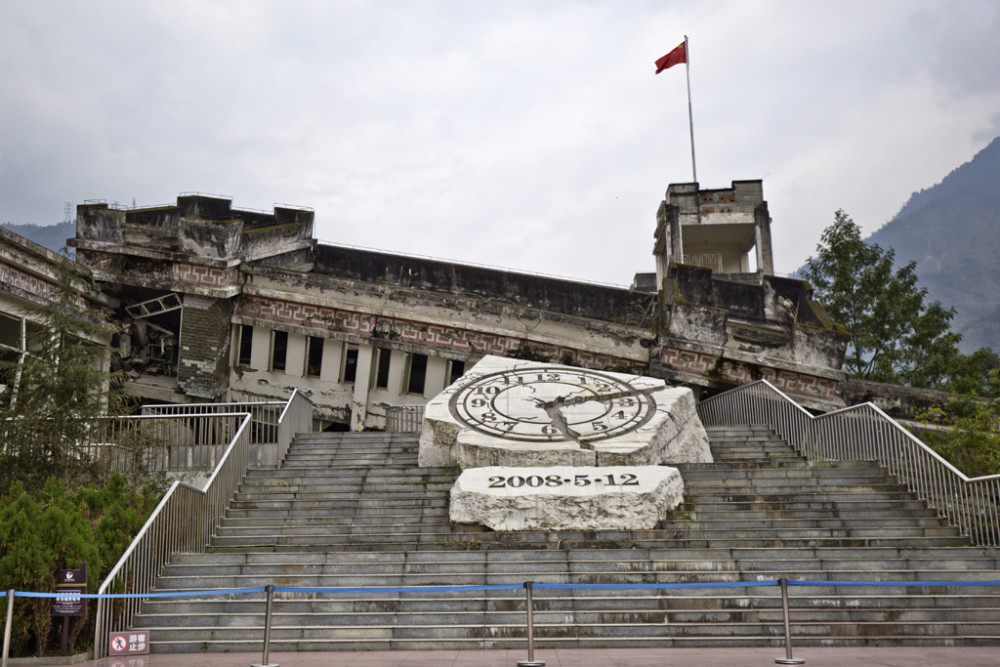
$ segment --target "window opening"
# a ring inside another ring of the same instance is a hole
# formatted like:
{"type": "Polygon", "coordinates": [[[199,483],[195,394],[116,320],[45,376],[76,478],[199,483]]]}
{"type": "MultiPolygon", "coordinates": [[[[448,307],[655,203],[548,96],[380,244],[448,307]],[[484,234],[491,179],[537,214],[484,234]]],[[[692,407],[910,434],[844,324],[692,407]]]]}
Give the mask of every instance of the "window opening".
{"type": "Polygon", "coordinates": [[[238,365],[245,366],[250,366],[252,357],[253,325],[240,325],[239,335],[238,365]]]}
{"type": "Polygon", "coordinates": [[[391,350],[385,349],[378,349],[378,358],[375,387],[384,389],[388,388],[389,378],[389,372],[391,356],[391,350]]]}
{"type": "Polygon", "coordinates": [[[346,343],[341,382],[344,383],[354,383],[356,379],[358,364],[359,349],[358,345],[346,343]]]}
{"type": "Polygon", "coordinates": [[[288,333],[284,331],[272,331],[271,371],[284,372],[286,368],[287,345],[288,341],[288,333]]]}
{"type": "Polygon", "coordinates": [[[311,336],[307,336],[307,347],[305,375],[309,377],[319,377],[321,374],[324,343],[325,339],[321,337],[311,336]]]}
{"type": "Polygon", "coordinates": [[[448,385],[455,383],[465,372],[465,362],[460,360],[449,360],[449,378],[448,385]]]}
{"type": "Polygon", "coordinates": [[[408,393],[414,393],[423,394],[424,390],[428,357],[423,354],[412,354],[410,358],[410,367],[407,382],[407,389],[408,393]]]}

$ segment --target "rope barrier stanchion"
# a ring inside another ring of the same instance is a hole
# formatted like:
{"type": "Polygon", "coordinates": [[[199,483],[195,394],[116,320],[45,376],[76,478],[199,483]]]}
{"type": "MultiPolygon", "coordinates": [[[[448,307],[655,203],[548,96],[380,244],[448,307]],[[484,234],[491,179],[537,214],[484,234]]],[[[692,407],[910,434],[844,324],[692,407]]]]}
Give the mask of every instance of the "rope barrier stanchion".
{"type": "Polygon", "coordinates": [[[13,609],[14,605],[15,591],[12,589],[7,591],[7,609],[3,642],[2,663],[2,667],[7,667],[8,663],[8,658],[12,628],[13,609]]]}
{"type": "Polygon", "coordinates": [[[278,663],[269,663],[269,648],[271,628],[274,587],[274,586],[271,584],[265,585],[266,597],[263,650],[261,663],[254,663],[250,667],[279,667],[278,663]]]}
{"type": "Polygon", "coordinates": [[[523,584],[526,592],[527,632],[527,660],[522,660],[517,662],[518,667],[544,667],[546,663],[541,660],[536,661],[534,658],[534,639],[533,616],[533,601],[532,592],[533,582],[528,581],[523,584]]]}
{"type": "Polygon", "coordinates": [[[786,654],[785,658],[776,658],[774,663],[785,665],[800,665],[805,663],[805,660],[800,658],[794,658],[791,639],[791,631],[789,613],[788,590],[788,583],[786,578],[781,578],[777,581],[781,591],[784,627],[786,654]]]}

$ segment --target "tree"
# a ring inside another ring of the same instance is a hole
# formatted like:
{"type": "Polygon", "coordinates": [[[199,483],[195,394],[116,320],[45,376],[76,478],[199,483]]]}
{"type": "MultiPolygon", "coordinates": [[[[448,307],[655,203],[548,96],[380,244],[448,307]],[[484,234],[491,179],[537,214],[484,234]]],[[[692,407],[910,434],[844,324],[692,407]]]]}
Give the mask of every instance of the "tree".
{"type": "Polygon", "coordinates": [[[837,210],[833,224],[824,231],[815,257],[809,259],[803,275],[813,286],[817,300],[825,306],[831,318],[846,328],[850,337],[843,366],[852,378],[930,388],[945,388],[963,358],[957,346],[962,337],[949,328],[955,309],[946,309],[937,301],[925,305],[926,289],[918,286],[915,261],[900,268],[894,268],[894,251],[863,241],[860,229],[844,211],[837,210]]]}
{"type": "Polygon", "coordinates": [[[986,374],[985,390],[979,386],[975,392],[954,396],[942,407],[931,410],[921,416],[921,422],[950,426],[950,431],[931,431],[921,434],[921,438],[944,458],[970,477],[1000,474],[1000,371],[995,368],[986,374]]]}
{"type": "Polygon", "coordinates": [[[68,274],[60,277],[61,285],[55,302],[37,308],[31,315],[25,342],[26,352],[0,359],[0,374],[6,387],[0,397],[0,424],[4,425],[0,438],[0,493],[4,493],[15,479],[20,481],[29,493],[37,492],[51,476],[65,484],[85,483],[96,480],[96,462],[89,450],[97,418],[109,413],[119,414],[124,402],[124,395],[117,377],[107,370],[106,360],[107,348],[93,341],[101,339],[111,325],[90,319],[73,297],[80,292],[71,286],[72,277],[68,274]]]}

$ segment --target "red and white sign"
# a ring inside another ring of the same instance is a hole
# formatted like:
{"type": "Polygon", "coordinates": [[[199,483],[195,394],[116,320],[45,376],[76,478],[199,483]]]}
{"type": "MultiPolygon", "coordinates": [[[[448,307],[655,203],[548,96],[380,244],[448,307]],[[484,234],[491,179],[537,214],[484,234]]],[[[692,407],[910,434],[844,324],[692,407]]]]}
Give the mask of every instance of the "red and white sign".
{"type": "Polygon", "coordinates": [[[109,651],[110,655],[136,655],[149,654],[149,632],[146,630],[135,630],[137,631],[119,632],[114,632],[109,634],[109,651]]]}

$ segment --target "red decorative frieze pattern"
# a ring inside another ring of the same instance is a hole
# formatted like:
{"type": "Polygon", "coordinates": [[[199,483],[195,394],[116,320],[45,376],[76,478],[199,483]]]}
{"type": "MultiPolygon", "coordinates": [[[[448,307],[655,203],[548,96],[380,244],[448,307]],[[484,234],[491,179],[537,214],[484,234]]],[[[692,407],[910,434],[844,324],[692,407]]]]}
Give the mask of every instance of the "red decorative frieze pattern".
{"type": "MultiPolygon", "coordinates": [[[[21,270],[11,265],[0,263],[0,283],[11,288],[45,301],[54,302],[59,299],[59,288],[57,284],[21,270]]],[[[85,311],[89,308],[86,299],[79,293],[74,292],[69,295],[68,302],[79,311],[85,311]]]]}
{"type": "Polygon", "coordinates": [[[831,379],[794,373],[787,371],[775,371],[771,369],[761,369],[769,372],[775,376],[766,378],[778,388],[789,395],[819,398],[826,400],[833,400],[836,396],[837,382],[831,379]]]}
{"type": "Polygon", "coordinates": [[[48,300],[54,300],[58,288],[54,283],[41,279],[34,275],[25,272],[15,267],[5,264],[0,264],[0,283],[7,285],[24,292],[48,300]]]}
{"type": "Polygon", "coordinates": [[[630,359],[598,354],[566,347],[538,343],[511,336],[375,315],[321,306],[255,296],[245,296],[238,307],[237,313],[261,323],[283,324],[322,329],[376,339],[381,339],[467,354],[510,356],[529,349],[532,356],[592,369],[618,368],[642,372],[646,364],[630,359]]]}
{"type": "Polygon", "coordinates": [[[714,355],[692,351],[669,348],[664,348],[661,359],[665,365],[677,370],[702,375],[706,374],[714,368],[718,357],[714,355]]]}
{"type": "Polygon", "coordinates": [[[782,391],[792,396],[815,398],[830,400],[835,399],[838,384],[835,380],[784,370],[752,365],[728,359],[720,360],[718,356],[699,352],[669,348],[665,348],[660,356],[663,364],[672,369],[689,373],[714,377],[736,384],[744,384],[761,379],[765,379],[782,391]]]}
{"type": "Polygon", "coordinates": [[[172,279],[176,281],[215,287],[227,287],[236,284],[236,268],[220,268],[184,263],[174,263],[172,267],[172,279]]]}
{"type": "Polygon", "coordinates": [[[107,271],[111,269],[113,264],[112,258],[109,254],[90,251],[78,251],[76,260],[82,265],[97,271],[107,271]]]}

